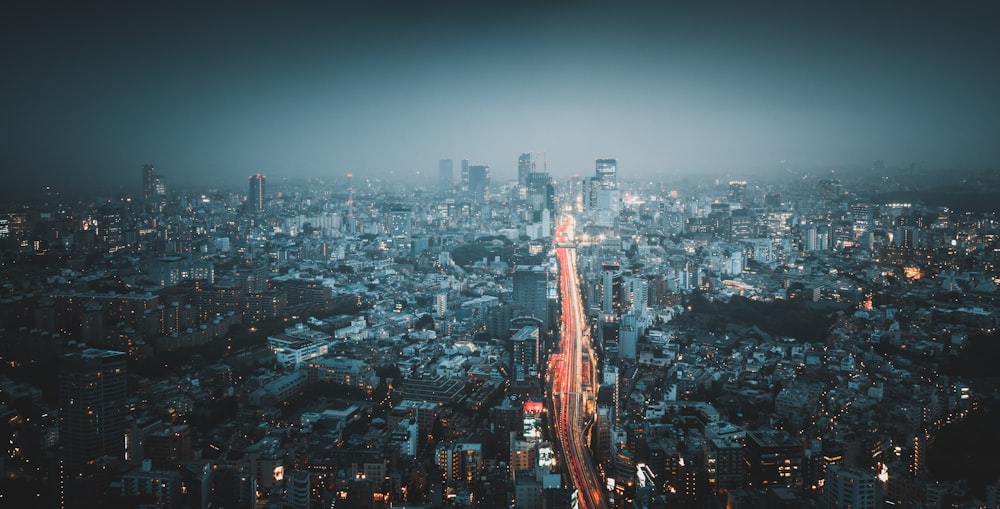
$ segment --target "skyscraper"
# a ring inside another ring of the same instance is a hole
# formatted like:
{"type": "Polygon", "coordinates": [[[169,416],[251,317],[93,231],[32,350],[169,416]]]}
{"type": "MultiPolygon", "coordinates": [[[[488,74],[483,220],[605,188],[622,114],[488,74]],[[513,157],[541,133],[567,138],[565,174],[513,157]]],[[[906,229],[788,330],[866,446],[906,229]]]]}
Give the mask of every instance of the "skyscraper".
{"type": "Polygon", "coordinates": [[[155,210],[165,205],[166,191],[166,181],[165,177],[156,174],[153,165],[148,164],[143,166],[142,173],[142,196],[144,205],[155,210]]]}
{"type": "Polygon", "coordinates": [[[532,171],[527,174],[521,182],[522,185],[526,187],[526,197],[531,206],[533,211],[538,212],[545,208],[555,213],[555,204],[554,200],[555,192],[555,188],[551,176],[546,172],[536,172],[532,171]]]}
{"type": "Polygon", "coordinates": [[[470,168],[468,159],[461,159],[461,185],[463,190],[468,190],[469,182],[469,168],[470,168]]]}
{"type": "Polygon", "coordinates": [[[143,165],[142,171],[143,199],[149,201],[155,194],[155,190],[156,178],[154,166],[150,164],[143,165]]]}
{"type": "Polygon", "coordinates": [[[473,166],[469,166],[468,173],[468,187],[469,191],[480,197],[489,185],[490,181],[489,170],[489,166],[483,165],[475,165],[473,166]]]}
{"type": "Polygon", "coordinates": [[[441,159],[439,162],[439,186],[441,190],[447,190],[451,188],[453,180],[454,161],[451,159],[441,159]]]}
{"type": "Polygon", "coordinates": [[[125,452],[126,410],[126,355],[122,352],[90,348],[79,352],[68,353],[61,360],[59,375],[59,396],[60,400],[59,431],[66,453],[66,470],[72,474],[82,473],[87,464],[99,458],[106,457],[116,460],[123,460],[125,452]]]}
{"type": "Polygon", "coordinates": [[[548,314],[547,283],[547,270],[542,266],[519,265],[515,269],[513,281],[513,299],[515,304],[523,306],[531,316],[542,321],[544,330],[548,330],[549,325],[548,314]]]}
{"type": "Polygon", "coordinates": [[[518,382],[523,382],[537,376],[539,363],[539,331],[537,327],[529,326],[521,329],[511,337],[512,349],[512,365],[514,373],[513,378],[518,382]]]}
{"type": "Polygon", "coordinates": [[[746,199],[746,189],[747,185],[746,181],[740,181],[734,180],[729,182],[729,186],[728,203],[735,203],[744,204],[746,199]]]}
{"type": "Polygon", "coordinates": [[[259,173],[250,177],[249,182],[248,203],[252,211],[257,212],[263,211],[264,207],[265,183],[266,177],[259,173]]]}
{"type": "Polygon", "coordinates": [[[519,185],[523,186],[527,185],[528,174],[534,171],[535,164],[532,160],[530,152],[519,155],[518,162],[518,179],[519,185]]]}
{"type": "Polygon", "coordinates": [[[609,158],[607,159],[596,159],[596,175],[595,177],[598,182],[598,186],[603,189],[617,189],[617,160],[609,158]]]}

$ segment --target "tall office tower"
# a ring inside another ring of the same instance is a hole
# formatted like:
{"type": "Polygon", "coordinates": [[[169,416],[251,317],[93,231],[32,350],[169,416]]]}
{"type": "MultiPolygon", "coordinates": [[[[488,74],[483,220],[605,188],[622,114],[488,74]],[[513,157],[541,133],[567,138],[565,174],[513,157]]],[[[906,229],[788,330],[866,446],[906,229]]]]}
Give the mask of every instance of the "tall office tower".
{"type": "Polygon", "coordinates": [[[390,234],[393,238],[400,239],[410,239],[412,232],[412,227],[414,215],[412,209],[399,207],[393,207],[390,211],[390,234]]]}
{"type": "Polygon", "coordinates": [[[637,348],[638,338],[641,332],[638,317],[636,313],[629,311],[622,315],[620,320],[619,329],[618,347],[619,359],[635,360],[637,357],[637,348]]]}
{"type": "Polygon", "coordinates": [[[649,282],[645,279],[637,277],[630,277],[627,281],[627,293],[625,300],[628,309],[632,311],[640,318],[644,318],[647,314],[649,294],[649,282]]]}
{"type": "Polygon", "coordinates": [[[602,263],[602,279],[601,310],[605,313],[612,313],[616,315],[620,315],[624,307],[624,298],[622,286],[623,280],[621,269],[619,264],[611,263],[602,263]]]}
{"type": "Polygon", "coordinates": [[[437,317],[442,317],[446,315],[448,311],[448,292],[440,292],[435,297],[435,312],[437,317]]]}
{"type": "Polygon", "coordinates": [[[124,227],[126,222],[123,216],[123,209],[117,206],[105,205],[99,209],[99,215],[97,229],[97,237],[103,246],[109,252],[113,253],[126,247],[124,227]]]}
{"type": "Polygon", "coordinates": [[[481,197],[483,193],[490,183],[489,166],[483,165],[475,165],[469,166],[468,175],[468,187],[469,191],[481,197]]]}
{"type": "Polygon", "coordinates": [[[617,189],[617,159],[596,159],[596,178],[599,184],[602,189],[617,189]]]}
{"type": "Polygon", "coordinates": [[[871,204],[862,202],[856,202],[851,205],[850,209],[853,226],[856,231],[869,231],[874,225],[874,208],[871,204]]]}
{"type": "Polygon", "coordinates": [[[728,203],[735,203],[744,204],[746,199],[746,181],[738,181],[734,180],[729,182],[729,188],[728,203]]]}
{"type": "Polygon", "coordinates": [[[469,160],[465,159],[461,159],[461,185],[463,190],[468,190],[469,182],[469,160]]]}
{"type": "Polygon", "coordinates": [[[808,252],[820,251],[818,229],[814,226],[809,226],[806,230],[803,245],[803,251],[808,252]]]}
{"type": "Polygon", "coordinates": [[[148,164],[143,166],[142,175],[142,188],[143,205],[154,211],[160,211],[166,203],[165,199],[167,194],[166,182],[166,178],[160,175],[156,175],[153,165],[148,164]]]}
{"type": "Polygon", "coordinates": [[[528,174],[534,172],[535,168],[535,164],[530,153],[524,153],[519,156],[518,161],[518,179],[519,185],[523,186],[527,185],[528,174]]]}
{"type": "Polygon", "coordinates": [[[827,467],[826,476],[823,488],[823,495],[821,507],[828,509],[880,509],[883,505],[883,500],[881,482],[873,472],[856,468],[845,467],[841,465],[834,464],[827,467]]]}
{"type": "Polygon", "coordinates": [[[617,365],[605,358],[603,368],[603,379],[600,386],[597,401],[599,405],[606,405],[611,409],[613,425],[618,426],[621,420],[620,391],[620,379],[617,365]]]}
{"type": "Polygon", "coordinates": [[[897,246],[909,248],[914,248],[920,244],[920,230],[914,226],[902,226],[897,229],[893,242],[897,246]]]}
{"type": "Polygon", "coordinates": [[[252,211],[256,212],[260,212],[264,210],[265,183],[266,177],[259,173],[249,178],[249,183],[248,202],[252,211]]]}
{"type": "Polygon", "coordinates": [[[539,362],[539,331],[537,327],[529,326],[521,329],[511,337],[512,347],[512,363],[514,374],[513,379],[518,382],[522,382],[537,377],[539,362]]]}
{"type": "Polygon", "coordinates": [[[542,321],[544,332],[549,329],[547,289],[547,270],[542,266],[519,265],[515,269],[513,281],[513,297],[514,303],[524,307],[530,316],[542,321]]]}
{"type": "Polygon", "coordinates": [[[156,176],[154,166],[149,164],[143,166],[142,171],[143,195],[144,200],[150,200],[155,194],[155,188],[156,176]]]}
{"type": "Polygon", "coordinates": [[[531,206],[533,211],[540,213],[545,208],[555,213],[554,195],[554,185],[551,176],[546,172],[529,172],[522,181],[522,185],[526,186],[527,194],[527,198],[531,206]]]}
{"type": "Polygon", "coordinates": [[[607,465],[610,464],[611,459],[612,431],[612,422],[611,409],[604,405],[598,404],[595,409],[595,420],[592,429],[591,445],[593,457],[595,462],[607,465]]]}
{"type": "Polygon", "coordinates": [[[166,177],[159,175],[155,175],[154,182],[153,186],[154,190],[153,194],[155,199],[161,199],[165,197],[167,193],[166,177]]]}
{"type": "Polygon", "coordinates": [[[104,457],[114,460],[123,460],[125,455],[126,409],[126,354],[122,352],[90,348],[79,352],[67,353],[61,360],[58,377],[60,406],[59,421],[59,433],[66,452],[65,464],[67,472],[72,475],[83,473],[86,465],[104,457]]]}
{"type": "Polygon", "coordinates": [[[442,191],[450,189],[452,187],[453,179],[454,161],[451,159],[441,159],[439,162],[439,186],[442,191]]]}
{"type": "Polygon", "coordinates": [[[503,398],[499,405],[493,407],[491,420],[496,441],[496,450],[498,457],[506,461],[510,459],[511,434],[518,436],[522,435],[524,428],[522,406],[520,402],[513,403],[507,398],[503,398]]]}

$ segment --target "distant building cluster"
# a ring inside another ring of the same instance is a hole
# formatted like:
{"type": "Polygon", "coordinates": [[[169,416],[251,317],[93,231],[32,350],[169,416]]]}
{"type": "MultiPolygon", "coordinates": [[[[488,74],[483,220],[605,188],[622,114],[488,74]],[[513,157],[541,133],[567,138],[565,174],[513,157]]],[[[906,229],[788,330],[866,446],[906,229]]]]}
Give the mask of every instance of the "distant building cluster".
{"type": "Polygon", "coordinates": [[[905,186],[875,175],[804,177],[776,183],[744,179],[632,182],[616,158],[600,158],[576,176],[557,182],[532,152],[516,158],[517,179],[499,180],[488,165],[441,158],[436,179],[416,189],[353,175],[296,184],[255,174],[233,191],[178,192],[150,165],[142,166],[140,193],[91,201],[56,196],[0,211],[0,437],[5,497],[40,507],[362,507],[571,508],[577,499],[553,430],[551,389],[564,311],[553,235],[565,214],[574,216],[577,229],[558,245],[574,249],[595,372],[587,375],[588,446],[611,507],[830,507],[996,507],[1000,481],[976,487],[934,476],[927,454],[941,430],[980,411],[999,395],[978,392],[968,377],[943,370],[980,337],[996,336],[1000,225],[994,214],[959,213],[944,207],[880,198],[905,186]]]}

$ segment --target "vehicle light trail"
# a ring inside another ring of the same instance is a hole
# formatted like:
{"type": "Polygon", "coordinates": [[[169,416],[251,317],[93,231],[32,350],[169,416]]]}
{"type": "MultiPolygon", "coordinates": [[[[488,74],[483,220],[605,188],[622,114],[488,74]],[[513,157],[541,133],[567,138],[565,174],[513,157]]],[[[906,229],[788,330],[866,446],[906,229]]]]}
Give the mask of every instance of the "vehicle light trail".
{"type": "Polygon", "coordinates": [[[564,215],[556,231],[557,258],[559,265],[559,285],[562,307],[561,328],[559,340],[560,355],[553,356],[550,364],[551,384],[549,390],[555,415],[554,419],[557,437],[560,442],[569,477],[577,490],[578,506],[582,509],[603,509],[608,507],[605,490],[587,445],[586,434],[587,424],[593,417],[596,386],[584,387],[583,379],[594,380],[591,346],[588,329],[582,303],[576,264],[576,250],[572,243],[576,221],[570,215],[564,215]]]}

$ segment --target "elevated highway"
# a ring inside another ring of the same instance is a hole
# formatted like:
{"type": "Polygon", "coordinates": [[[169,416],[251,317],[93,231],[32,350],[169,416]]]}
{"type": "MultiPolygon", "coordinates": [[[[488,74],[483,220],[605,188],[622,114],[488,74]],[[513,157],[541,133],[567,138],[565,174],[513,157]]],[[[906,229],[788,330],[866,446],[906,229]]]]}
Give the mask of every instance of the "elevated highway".
{"type": "Polygon", "coordinates": [[[555,241],[559,270],[559,287],[562,305],[561,328],[559,343],[560,355],[553,356],[549,369],[551,374],[549,392],[552,399],[551,406],[555,412],[554,420],[557,437],[560,443],[568,475],[576,490],[578,507],[582,509],[604,509],[609,507],[603,482],[598,472],[587,444],[587,431],[594,414],[595,388],[590,383],[585,390],[585,382],[595,378],[595,367],[590,360],[595,358],[591,348],[588,328],[582,302],[577,271],[575,245],[572,241],[576,222],[570,215],[564,215],[557,228],[555,241]]]}

